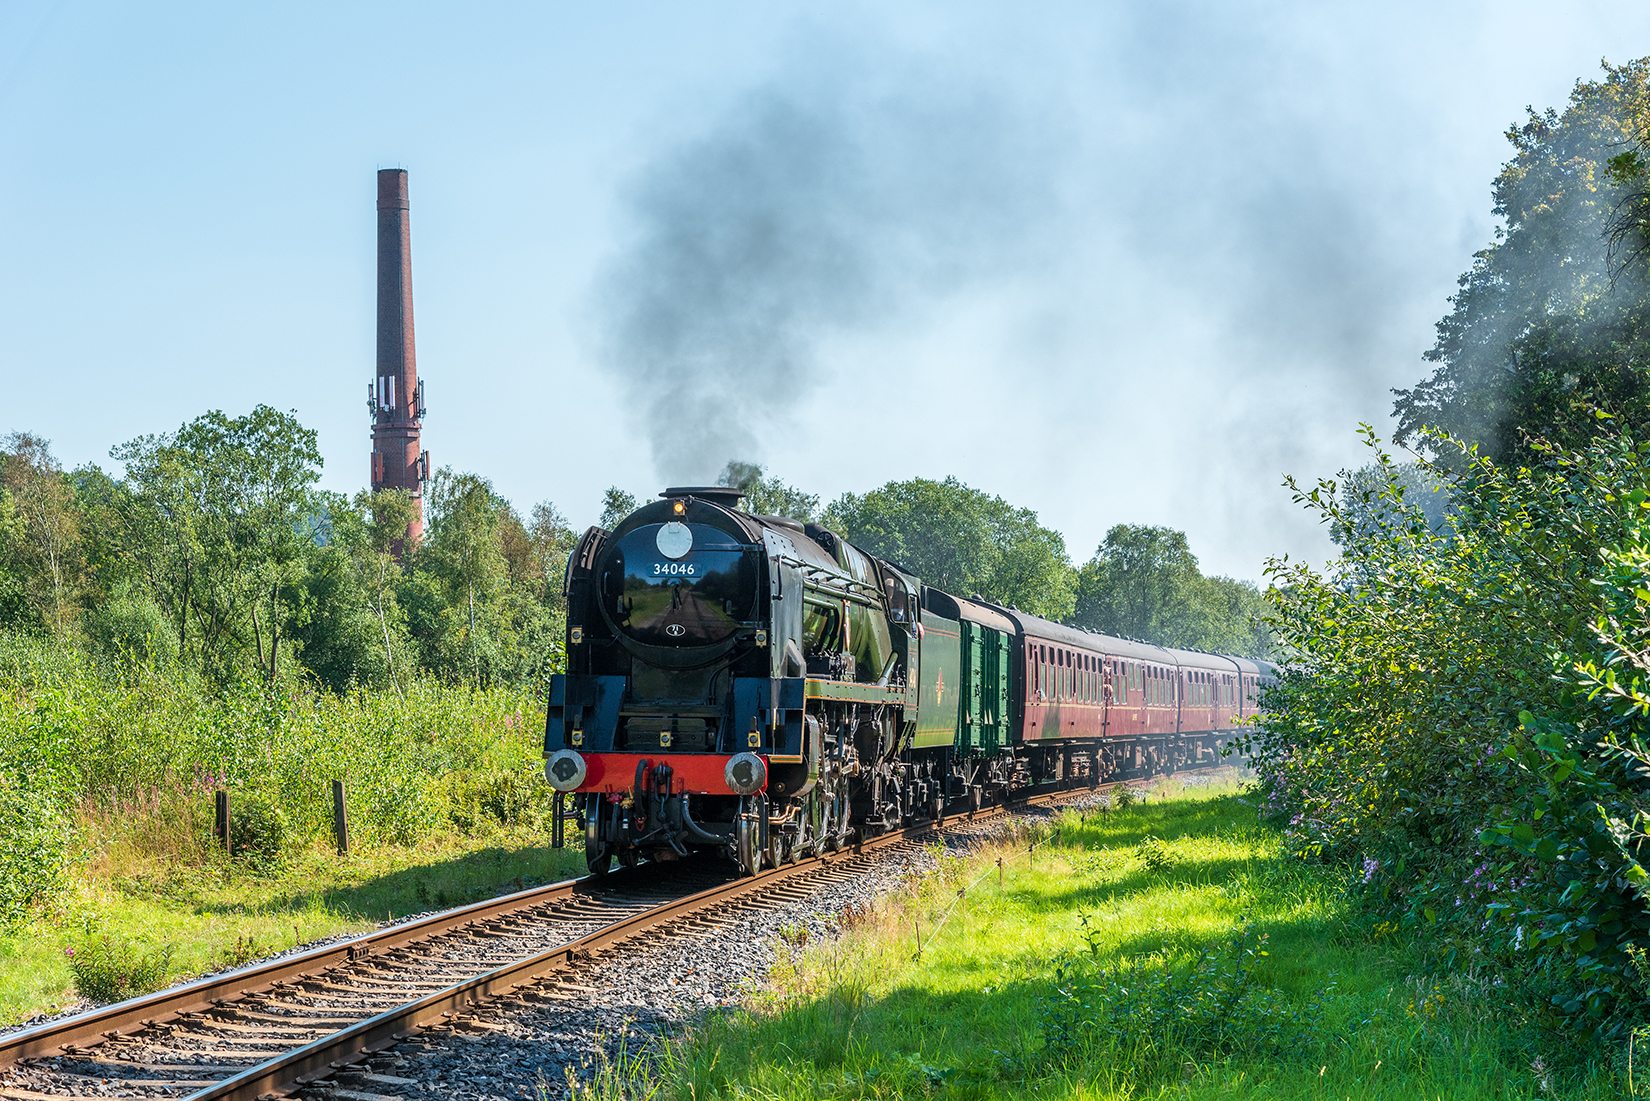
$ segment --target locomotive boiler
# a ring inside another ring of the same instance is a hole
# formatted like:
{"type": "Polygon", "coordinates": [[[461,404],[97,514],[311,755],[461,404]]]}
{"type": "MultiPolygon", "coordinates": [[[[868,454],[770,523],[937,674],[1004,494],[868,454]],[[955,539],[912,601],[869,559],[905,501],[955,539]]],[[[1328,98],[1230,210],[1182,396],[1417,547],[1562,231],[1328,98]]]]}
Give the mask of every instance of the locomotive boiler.
{"type": "Polygon", "coordinates": [[[906,569],[865,552],[820,525],[741,511],[738,491],[722,487],[671,488],[608,531],[592,528],[581,538],[567,568],[567,672],[552,679],[546,727],[546,778],[556,790],[576,796],[590,870],[708,852],[728,856],[747,872],[852,843],[861,833],[894,829],[921,817],[941,818],[956,800],[973,807],[1029,784],[1080,777],[1100,779],[1214,762],[1244,717],[1270,667],[1241,659],[1177,651],[1102,636],[926,586],[906,569]]]}

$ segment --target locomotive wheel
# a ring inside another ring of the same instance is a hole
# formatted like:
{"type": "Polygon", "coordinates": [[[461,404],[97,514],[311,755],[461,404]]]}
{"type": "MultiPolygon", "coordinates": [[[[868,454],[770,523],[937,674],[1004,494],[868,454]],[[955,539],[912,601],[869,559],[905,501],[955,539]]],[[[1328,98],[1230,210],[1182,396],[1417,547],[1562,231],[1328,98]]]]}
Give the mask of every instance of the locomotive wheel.
{"type": "Polygon", "coordinates": [[[742,796],[736,828],[736,856],[742,874],[753,876],[761,870],[760,828],[755,817],[755,800],[742,796]]]}
{"type": "Polygon", "coordinates": [[[789,853],[784,831],[770,829],[765,849],[766,862],[769,867],[777,868],[788,862],[789,853]]]}

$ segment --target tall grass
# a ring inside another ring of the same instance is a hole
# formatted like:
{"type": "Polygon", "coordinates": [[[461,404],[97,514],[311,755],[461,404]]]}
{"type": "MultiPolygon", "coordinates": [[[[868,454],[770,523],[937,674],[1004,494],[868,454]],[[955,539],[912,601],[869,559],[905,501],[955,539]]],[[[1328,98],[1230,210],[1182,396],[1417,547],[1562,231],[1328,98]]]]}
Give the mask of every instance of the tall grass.
{"type": "Polygon", "coordinates": [[[32,638],[0,635],[0,817],[26,822],[39,835],[26,845],[0,844],[0,917],[15,921],[31,899],[7,900],[4,884],[14,871],[76,858],[93,863],[119,857],[169,864],[202,860],[210,829],[212,791],[227,787],[233,804],[279,816],[282,836],[293,846],[324,842],[331,830],[330,780],[342,779],[348,788],[352,839],[362,844],[411,843],[455,826],[472,827],[485,816],[514,822],[543,812],[548,793],[536,779],[542,709],[529,691],[456,687],[429,680],[412,680],[403,696],[386,692],[328,693],[297,679],[209,688],[179,664],[102,664],[79,651],[32,638]]]}

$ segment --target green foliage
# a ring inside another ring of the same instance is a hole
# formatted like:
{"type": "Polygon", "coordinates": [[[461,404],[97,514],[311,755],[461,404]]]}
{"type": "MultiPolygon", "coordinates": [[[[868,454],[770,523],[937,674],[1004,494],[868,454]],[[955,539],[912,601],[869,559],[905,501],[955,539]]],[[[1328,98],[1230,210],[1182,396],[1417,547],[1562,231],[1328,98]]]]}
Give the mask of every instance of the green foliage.
{"type": "Polygon", "coordinates": [[[1143,867],[1150,872],[1160,872],[1170,870],[1174,863],[1174,857],[1163,841],[1149,833],[1137,846],[1137,853],[1143,867]]]}
{"type": "Polygon", "coordinates": [[[173,949],[170,945],[151,950],[131,939],[104,935],[64,950],[77,992],[84,998],[101,1003],[114,1003],[161,989],[170,982],[173,949]]]}
{"type": "Polygon", "coordinates": [[[1163,645],[1264,657],[1271,649],[1271,636],[1261,620],[1265,607],[1262,595],[1254,584],[1223,577],[1206,578],[1200,572],[1183,533],[1167,528],[1124,524],[1111,527],[1093,559],[1077,573],[1075,623],[1103,633],[1147,640],[1163,645]]]}
{"type": "Polygon", "coordinates": [[[639,501],[635,496],[615,486],[610,486],[604,493],[602,513],[597,526],[610,531],[639,507],[639,501]]]}
{"type": "Polygon", "coordinates": [[[76,601],[85,570],[77,544],[82,519],[73,506],[73,488],[49,450],[49,442],[26,432],[13,432],[3,440],[5,451],[0,453],[0,486],[5,491],[6,507],[0,518],[0,543],[14,568],[28,600],[44,626],[60,637],[68,631],[77,610],[76,601]]]}
{"type": "Polygon", "coordinates": [[[1510,463],[1531,461],[1524,435],[1582,447],[1594,427],[1585,409],[1594,403],[1616,410],[1635,431],[1650,426],[1650,390],[1644,370],[1650,314],[1650,280],[1646,280],[1643,185],[1636,172],[1650,101],[1650,58],[1605,67],[1603,80],[1577,83],[1563,112],[1531,112],[1526,122],[1507,131],[1515,152],[1494,181],[1494,215],[1504,220],[1493,244],[1477,253],[1472,268],[1460,277],[1452,312],[1437,324],[1438,342],[1424,357],[1438,366],[1432,377],[1397,395],[1398,439],[1421,439],[1427,425],[1477,445],[1484,454],[1510,463]],[[1625,260],[1612,265],[1608,238],[1613,233],[1625,260]]]}
{"type": "Polygon", "coordinates": [[[856,545],[911,570],[929,584],[964,597],[975,594],[1058,621],[1070,616],[1075,601],[1074,576],[1062,535],[1039,524],[1036,514],[947,477],[942,483],[920,478],[890,483],[864,494],[845,494],[829,505],[823,522],[856,545]]]}
{"type": "Polygon", "coordinates": [[[315,434],[290,415],[262,406],[239,418],[212,411],[167,434],[140,437],[112,450],[126,466],[121,480],[90,466],[64,475],[41,439],[16,432],[0,455],[0,630],[43,630],[71,644],[83,643],[105,661],[186,661],[221,687],[252,674],[276,681],[291,662],[335,692],[361,686],[402,689],[421,672],[476,684],[539,683],[565,620],[560,581],[575,537],[553,505],[541,502],[527,525],[483,478],[443,468],[428,485],[428,536],[417,549],[405,543],[416,502],[403,491],[362,492],[353,501],[314,489],[321,469],[315,434]]]}
{"type": "Polygon", "coordinates": [[[543,711],[530,691],[455,687],[424,676],[404,683],[405,694],[316,692],[300,683],[247,680],[221,688],[181,667],[137,662],[111,666],[43,641],[0,635],[0,775],[28,781],[26,790],[0,785],[0,818],[7,827],[0,850],[0,904],[7,881],[40,890],[16,895],[18,908],[47,897],[66,858],[64,840],[69,806],[122,806],[140,792],[163,807],[207,799],[218,786],[232,789],[236,856],[266,871],[298,847],[326,842],[331,828],[330,780],[343,779],[349,790],[352,835],[363,845],[416,842],[455,828],[467,831],[482,813],[508,824],[523,821],[538,811],[522,808],[523,788],[538,766],[543,711]],[[453,799],[446,778],[463,774],[469,794],[453,799]]]}
{"type": "Polygon", "coordinates": [[[1267,936],[1241,924],[1224,943],[1200,945],[1189,967],[1177,967],[1165,962],[1131,961],[1113,969],[1093,965],[1100,955],[1097,944],[1088,959],[1069,955],[1056,969],[1051,991],[1042,1000],[1039,1016],[1045,1044],[1040,1054],[1044,1067],[1063,1068],[1098,1062],[1127,1066],[1144,1079],[1176,1077],[1188,1060],[1303,1061],[1318,1057],[1328,1038],[1320,1031],[1325,1011],[1320,999],[1295,1000],[1263,981],[1253,968],[1267,953],[1267,936]]]}
{"type": "Polygon", "coordinates": [[[785,483],[776,476],[764,476],[764,468],[756,464],[734,460],[728,463],[718,478],[717,484],[737,488],[745,493],[745,509],[753,514],[778,516],[802,522],[810,522],[819,520],[819,497],[785,483]]]}
{"type": "Polygon", "coordinates": [[[131,579],[123,577],[105,602],[84,616],[82,627],[94,653],[107,661],[169,662],[177,658],[176,640],[164,612],[149,593],[131,579]]]}
{"type": "Polygon", "coordinates": [[[1447,538],[1449,534],[1447,519],[1452,507],[1447,482],[1431,475],[1417,462],[1386,464],[1373,463],[1347,475],[1339,487],[1340,503],[1345,522],[1331,531],[1332,540],[1343,545],[1353,536],[1367,537],[1384,528],[1407,523],[1413,509],[1419,509],[1429,528],[1447,538]]]}
{"type": "Polygon", "coordinates": [[[232,856],[262,869],[268,869],[279,864],[288,853],[294,839],[286,815],[275,801],[256,792],[243,790],[231,792],[231,832],[232,856]]]}
{"type": "Polygon", "coordinates": [[[68,840],[61,799],[52,792],[41,789],[26,770],[0,773],[0,930],[9,931],[18,927],[37,903],[52,898],[61,887],[67,856],[68,840]]]}
{"type": "Polygon", "coordinates": [[[1346,552],[1337,574],[1326,578],[1286,560],[1270,566],[1279,594],[1274,621],[1291,663],[1264,702],[1270,710],[1253,759],[1266,781],[1266,808],[1284,826],[1289,848],[1304,857],[1360,861],[1367,905],[1377,919],[1424,934],[1452,959],[1491,961],[1556,1016],[1601,1036],[1616,1036],[1650,1007],[1626,949],[1650,936],[1640,844],[1650,805],[1643,640],[1650,628],[1649,444],[1598,434],[1585,450],[1539,449],[1537,467],[1507,468],[1460,450],[1448,532],[1440,532],[1385,479],[1384,524],[1361,524],[1331,480],[1296,494],[1338,532],[1346,552]]]}

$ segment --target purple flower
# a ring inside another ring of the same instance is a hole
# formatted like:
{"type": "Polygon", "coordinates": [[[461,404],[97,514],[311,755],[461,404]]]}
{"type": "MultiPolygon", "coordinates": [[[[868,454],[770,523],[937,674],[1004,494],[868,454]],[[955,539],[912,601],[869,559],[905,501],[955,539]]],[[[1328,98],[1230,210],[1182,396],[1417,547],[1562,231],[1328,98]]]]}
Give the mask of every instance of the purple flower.
{"type": "Polygon", "coordinates": [[[1363,862],[1363,869],[1362,882],[1366,884],[1370,883],[1380,866],[1379,862],[1373,858],[1366,856],[1363,862]]]}

